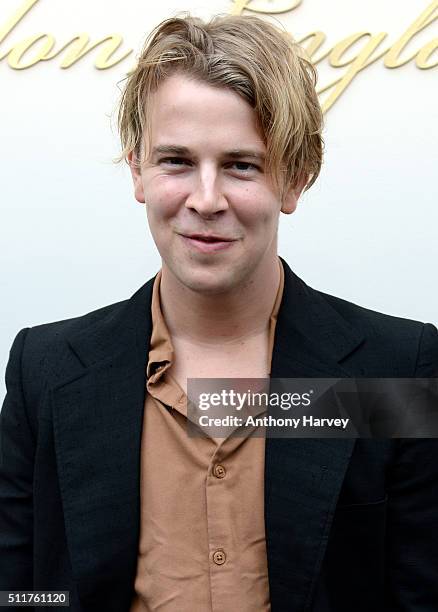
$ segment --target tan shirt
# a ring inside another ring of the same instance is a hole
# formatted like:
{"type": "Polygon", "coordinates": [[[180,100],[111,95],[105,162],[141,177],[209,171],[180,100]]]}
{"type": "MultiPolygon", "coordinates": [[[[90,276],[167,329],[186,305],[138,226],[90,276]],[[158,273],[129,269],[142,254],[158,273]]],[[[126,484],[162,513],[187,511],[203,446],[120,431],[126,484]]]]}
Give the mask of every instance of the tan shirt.
{"type": "MultiPolygon", "coordinates": [[[[135,593],[129,612],[265,612],[270,610],[264,518],[264,469],[265,437],[229,437],[218,442],[206,437],[189,437],[186,432],[187,397],[176,381],[166,373],[175,357],[170,336],[161,311],[159,290],[161,271],[154,282],[151,310],[153,325],[147,371],[147,386],[141,447],[141,510],[139,546],[135,593]]],[[[283,268],[279,259],[281,273],[279,286],[269,325],[269,372],[271,363],[275,326],[284,286],[283,268]]]]}

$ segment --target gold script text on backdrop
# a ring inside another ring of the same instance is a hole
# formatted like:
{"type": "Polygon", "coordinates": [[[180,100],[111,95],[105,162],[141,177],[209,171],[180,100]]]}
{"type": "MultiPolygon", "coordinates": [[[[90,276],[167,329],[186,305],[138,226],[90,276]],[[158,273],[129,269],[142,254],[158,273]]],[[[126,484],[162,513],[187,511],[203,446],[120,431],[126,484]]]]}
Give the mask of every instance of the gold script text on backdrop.
{"type": "MultiPolygon", "coordinates": [[[[319,88],[319,94],[328,94],[323,104],[323,110],[327,112],[351,84],[359,73],[382,58],[384,66],[392,69],[399,68],[414,60],[417,67],[422,70],[428,70],[438,66],[438,60],[431,57],[438,51],[438,38],[434,38],[418,50],[403,57],[403,52],[416,35],[432,25],[438,18],[438,0],[434,0],[425,9],[407,28],[405,32],[389,47],[381,48],[389,34],[385,32],[374,33],[367,31],[360,31],[348,36],[333,46],[321,52],[321,48],[326,44],[327,37],[323,31],[314,31],[299,40],[314,64],[318,64],[326,59],[333,69],[346,69],[342,76],[319,88]]],[[[32,67],[40,62],[52,60],[62,55],[60,64],[61,69],[68,69],[93,50],[99,48],[94,64],[97,69],[104,70],[114,67],[126,59],[133,53],[133,49],[121,50],[123,39],[120,34],[110,34],[92,43],[87,33],[82,32],[74,36],[68,41],[57,48],[55,37],[49,33],[37,33],[13,44],[7,51],[0,50],[0,62],[6,59],[9,66],[16,70],[24,70],[32,67]]],[[[239,15],[248,12],[267,14],[284,14],[297,9],[304,0],[278,0],[273,1],[234,0],[229,13],[239,15]]],[[[13,15],[0,25],[0,46],[4,45],[5,40],[22,20],[36,7],[40,0],[25,0],[13,15]]]]}

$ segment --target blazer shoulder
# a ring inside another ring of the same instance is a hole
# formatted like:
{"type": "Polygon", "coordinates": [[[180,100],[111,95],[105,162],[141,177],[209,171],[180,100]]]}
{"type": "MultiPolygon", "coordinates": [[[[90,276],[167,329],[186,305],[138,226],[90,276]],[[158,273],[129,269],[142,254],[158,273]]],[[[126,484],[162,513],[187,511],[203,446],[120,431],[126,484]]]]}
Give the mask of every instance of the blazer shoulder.
{"type": "Polygon", "coordinates": [[[20,393],[29,415],[29,419],[36,431],[38,417],[48,416],[44,412],[51,403],[44,401],[51,390],[69,380],[82,375],[85,368],[108,356],[113,355],[130,340],[136,350],[140,350],[137,338],[147,338],[150,325],[150,302],[155,276],[141,287],[129,298],[97,309],[77,317],[65,319],[22,329],[17,335],[12,345],[7,368],[7,380],[20,380],[20,393]]]}
{"type": "Polygon", "coordinates": [[[432,324],[387,314],[372,310],[332,295],[317,291],[320,297],[324,300],[345,320],[354,328],[360,331],[365,338],[364,348],[368,350],[370,357],[375,356],[376,361],[380,361],[376,356],[383,356],[402,376],[438,376],[438,329],[432,324]]]}
{"type": "Polygon", "coordinates": [[[341,298],[318,291],[316,291],[326,302],[354,327],[359,327],[368,333],[375,334],[417,335],[422,333],[423,323],[413,319],[400,317],[376,311],[359,305],[341,298]]]}
{"type": "Polygon", "coordinates": [[[39,352],[43,351],[64,339],[86,331],[100,325],[110,325],[115,321],[120,318],[122,319],[127,316],[143,316],[143,307],[150,302],[152,290],[156,275],[151,278],[135,292],[132,296],[124,300],[110,304],[76,317],[34,326],[29,329],[29,338],[28,342],[29,346],[39,352]]]}
{"type": "Polygon", "coordinates": [[[97,323],[105,320],[109,321],[120,313],[129,300],[123,300],[97,309],[75,317],[37,325],[29,328],[27,344],[39,351],[44,351],[46,347],[50,346],[65,337],[87,329],[97,323]]]}
{"type": "Polygon", "coordinates": [[[15,339],[10,352],[10,363],[20,364],[23,386],[23,390],[27,404],[34,405],[40,397],[48,380],[52,380],[58,364],[63,360],[66,353],[66,346],[67,338],[81,331],[85,331],[100,322],[109,321],[120,313],[128,300],[124,300],[113,304],[108,305],[76,317],[42,324],[20,330],[15,339]]]}

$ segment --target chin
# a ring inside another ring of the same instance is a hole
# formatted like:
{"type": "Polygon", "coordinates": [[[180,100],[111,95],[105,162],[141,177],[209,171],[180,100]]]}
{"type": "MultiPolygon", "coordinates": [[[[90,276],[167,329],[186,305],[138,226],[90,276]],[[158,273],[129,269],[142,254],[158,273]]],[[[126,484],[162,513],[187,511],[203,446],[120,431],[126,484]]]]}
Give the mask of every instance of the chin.
{"type": "Polygon", "coordinates": [[[186,287],[195,292],[204,295],[218,295],[226,293],[233,289],[233,285],[230,281],[230,279],[224,282],[219,282],[216,280],[209,281],[201,279],[192,278],[180,279],[180,280],[186,287]]]}
{"type": "Polygon", "coordinates": [[[221,295],[239,287],[234,277],[230,275],[229,269],[223,271],[223,276],[216,270],[198,270],[194,269],[191,274],[185,270],[175,274],[180,283],[187,288],[197,293],[204,295],[221,295]]]}

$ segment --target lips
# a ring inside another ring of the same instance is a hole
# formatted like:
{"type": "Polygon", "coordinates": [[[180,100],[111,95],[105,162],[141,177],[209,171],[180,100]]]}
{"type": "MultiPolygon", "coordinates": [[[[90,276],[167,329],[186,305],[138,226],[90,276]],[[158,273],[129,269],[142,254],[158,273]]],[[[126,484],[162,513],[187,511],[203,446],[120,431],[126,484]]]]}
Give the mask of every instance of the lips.
{"type": "Polygon", "coordinates": [[[204,234],[191,234],[189,235],[179,234],[187,247],[196,252],[204,254],[212,254],[217,252],[226,250],[232,247],[232,245],[236,243],[236,240],[221,236],[204,234]]]}
{"type": "Polygon", "coordinates": [[[214,242],[229,242],[233,241],[233,239],[216,235],[194,234],[191,234],[187,235],[183,235],[188,238],[205,242],[209,243],[214,242]]]}

